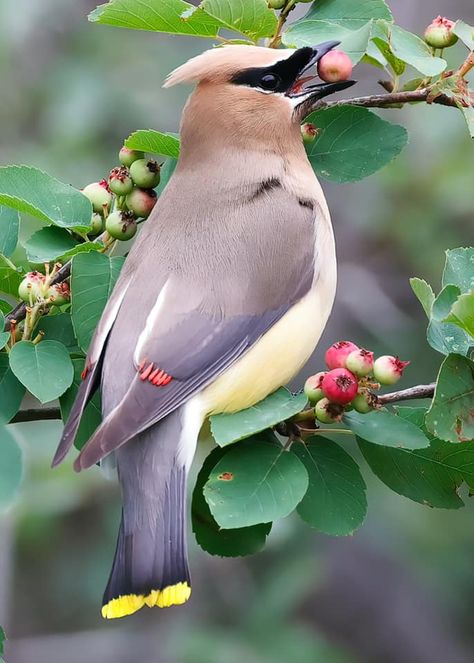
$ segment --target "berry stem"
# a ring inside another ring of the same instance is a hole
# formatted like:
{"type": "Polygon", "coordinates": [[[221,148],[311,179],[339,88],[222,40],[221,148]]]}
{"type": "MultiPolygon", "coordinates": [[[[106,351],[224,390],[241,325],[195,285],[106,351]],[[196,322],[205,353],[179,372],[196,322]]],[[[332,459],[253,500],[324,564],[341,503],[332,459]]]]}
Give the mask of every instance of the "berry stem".
{"type": "Polygon", "coordinates": [[[268,48],[278,48],[281,44],[281,36],[282,30],[286,22],[289,13],[294,7],[297,1],[298,0],[289,0],[283,9],[281,10],[275,32],[273,36],[270,40],[268,44],[268,48]]]}
{"type": "Polygon", "coordinates": [[[474,67],[474,51],[471,51],[464,62],[456,73],[456,76],[461,77],[459,78],[464,78],[469,71],[474,67]]]}

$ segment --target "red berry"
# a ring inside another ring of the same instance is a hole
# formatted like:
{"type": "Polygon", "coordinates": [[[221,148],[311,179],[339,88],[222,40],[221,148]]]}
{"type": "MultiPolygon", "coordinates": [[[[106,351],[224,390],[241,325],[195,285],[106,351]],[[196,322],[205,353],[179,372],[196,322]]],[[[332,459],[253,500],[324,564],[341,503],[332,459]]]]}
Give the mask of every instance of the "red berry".
{"type": "Polygon", "coordinates": [[[157,193],[152,189],[146,190],[138,188],[134,188],[130,194],[126,197],[126,206],[139,217],[147,218],[151,212],[157,200],[157,193]]]}
{"type": "Polygon", "coordinates": [[[355,344],[349,341],[340,341],[333,344],[327,351],[325,355],[325,360],[329,369],[344,368],[347,356],[352,352],[360,349],[355,344]]]}
{"type": "Polygon", "coordinates": [[[354,374],[344,368],[338,368],[330,371],[324,376],[321,383],[321,387],[325,395],[331,402],[343,405],[350,403],[356,397],[358,389],[358,380],[354,374]]]}
{"type": "Polygon", "coordinates": [[[119,196],[124,196],[131,192],[133,188],[133,183],[128,168],[122,166],[111,169],[108,180],[109,190],[119,196]]]}
{"type": "Polygon", "coordinates": [[[144,159],[144,153],[140,151],[134,150],[123,146],[119,153],[119,160],[121,164],[125,166],[130,167],[133,162],[139,159],[144,159]]]}
{"type": "Polygon", "coordinates": [[[326,398],[322,398],[315,406],[315,414],[316,418],[319,422],[328,424],[335,423],[341,420],[344,409],[339,405],[330,401],[326,398]]]}
{"type": "Polygon", "coordinates": [[[453,30],[455,22],[440,15],[439,14],[426,29],[424,34],[424,38],[427,44],[434,48],[440,48],[440,49],[452,46],[458,41],[458,37],[454,34],[453,30]]]}
{"type": "Polygon", "coordinates": [[[304,387],[304,392],[310,402],[314,404],[316,403],[324,397],[324,394],[321,388],[321,383],[323,378],[326,373],[324,372],[320,372],[310,377],[306,380],[304,387]]]}
{"type": "Polygon", "coordinates": [[[373,370],[374,358],[374,353],[365,349],[360,349],[351,352],[346,358],[345,367],[354,374],[359,377],[364,377],[370,374],[373,370]]]}
{"type": "Polygon", "coordinates": [[[407,361],[402,361],[397,357],[390,356],[382,356],[376,359],[374,363],[373,372],[375,379],[383,385],[392,385],[399,381],[405,368],[411,362],[407,361]]]}
{"type": "Polygon", "coordinates": [[[81,192],[89,199],[92,204],[93,210],[98,213],[103,213],[105,205],[109,206],[111,202],[112,198],[106,179],[99,182],[95,182],[88,185],[81,192]]]}
{"type": "Polygon", "coordinates": [[[349,79],[352,73],[352,62],[348,55],[342,51],[338,50],[331,50],[320,59],[318,63],[318,74],[321,79],[326,82],[336,82],[349,79]]]}

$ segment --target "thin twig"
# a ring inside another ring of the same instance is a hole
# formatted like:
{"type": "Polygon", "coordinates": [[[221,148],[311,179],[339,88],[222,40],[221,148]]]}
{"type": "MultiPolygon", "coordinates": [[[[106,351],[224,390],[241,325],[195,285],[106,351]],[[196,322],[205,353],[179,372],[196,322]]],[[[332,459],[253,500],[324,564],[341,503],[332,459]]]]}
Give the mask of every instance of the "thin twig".
{"type": "Polygon", "coordinates": [[[383,405],[400,401],[423,398],[432,398],[434,395],[436,383],[432,383],[427,385],[419,385],[402,390],[378,396],[377,397],[377,404],[383,405]]]}

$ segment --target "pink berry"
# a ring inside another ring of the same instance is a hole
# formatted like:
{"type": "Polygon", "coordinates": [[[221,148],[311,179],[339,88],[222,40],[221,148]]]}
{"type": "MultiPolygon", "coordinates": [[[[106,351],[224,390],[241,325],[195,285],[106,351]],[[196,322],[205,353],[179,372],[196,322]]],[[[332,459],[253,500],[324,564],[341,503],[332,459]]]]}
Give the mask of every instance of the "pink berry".
{"type": "Polygon", "coordinates": [[[426,29],[424,35],[425,42],[433,48],[440,48],[440,49],[452,46],[458,41],[458,37],[454,34],[453,30],[455,22],[440,15],[439,14],[426,29]]]}
{"type": "Polygon", "coordinates": [[[146,190],[135,187],[126,197],[126,203],[129,209],[135,213],[139,217],[147,218],[151,212],[157,200],[157,193],[152,189],[146,190]]]}
{"type": "Polygon", "coordinates": [[[326,351],[325,358],[326,363],[329,369],[344,368],[347,356],[352,352],[360,349],[355,344],[349,341],[340,341],[335,343],[326,351]]]}
{"type": "Polygon", "coordinates": [[[359,377],[364,377],[370,374],[373,370],[374,358],[374,353],[365,349],[360,349],[351,352],[346,358],[345,367],[354,374],[359,377]]]}
{"type": "Polygon", "coordinates": [[[318,61],[318,74],[321,79],[326,82],[336,82],[349,79],[352,73],[352,62],[348,55],[342,51],[338,50],[331,50],[318,61]]]}
{"type": "Polygon", "coordinates": [[[358,381],[355,375],[345,368],[337,368],[326,373],[321,383],[321,387],[325,395],[331,402],[343,405],[350,403],[356,397],[358,389],[358,381]]]}
{"type": "Polygon", "coordinates": [[[407,361],[402,361],[397,357],[385,355],[376,359],[374,363],[373,372],[375,379],[383,385],[392,385],[399,381],[405,368],[411,362],[407,361]]]}
{"type": "Polygon", "coordinates": [[[304,387],[304,392],[310,402],[314,404],[316,403],[324,397],[324,394],[321,388],[322,379],[326,373],[324,372],[320,372],[310,377],[306,380],[304,387]]]}
{"type": "Polygon", "coordinates": [[[329,424],[335,423],[341,420],[344,409],[342,406],[332,402],[328,398],[324,398],[319,400],[315,407],[315,415],[317,420],[322,423],[329,424]]]}

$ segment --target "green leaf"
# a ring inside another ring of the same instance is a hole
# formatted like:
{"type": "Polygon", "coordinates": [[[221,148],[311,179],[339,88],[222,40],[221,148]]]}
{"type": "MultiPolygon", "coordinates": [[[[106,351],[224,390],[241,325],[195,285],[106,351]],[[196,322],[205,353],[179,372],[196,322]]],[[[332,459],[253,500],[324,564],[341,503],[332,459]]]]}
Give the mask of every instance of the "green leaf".
{"type": "Polygon", "coordinates": [[[295,22],[287,29],[282,38],[284,43],[293,47],[312,46],[320,42],[330,40],[335,40],[340,41],[340,48],[349,55],[353,64],[357,64],[362,58],[367,50],[371,33],[371,23],[369,22],[362,26],[357,30],[350,30],[340,25],[326,21],[310,19],[308,20],[304,19],[301,21],[295,22]]]}
{"type": "Polygon", "coordinates": [[[446,355],[452,353],[467,354],[471,341],[466,333],[455,325],[445,321],[453,305],[456,301],[460,293],[459,287],[455,285],[446,285],[435,300],[432,307],[431,319],[427,331],[427,339],[429,344],[436,350],[441,353],[446,355]]]}
{"type": "Polygon", "coordinates": [[[391,48],[389,43],[386,40],[379,37],[375,37],[371,40],[376,46],[380,52],[384,57],[396,75],[401,76],[404,72],[406,67],[405,63],[394,55],[391,48]]]}
{"type": "Polygon", "coordinates": [[[414,293],[420,302],[428,318],[430,318],[431,314],[432,307],[435,299],[435,295],[431,286],[425,280],[418,278],[414,277],[409,280],[412,289],[414,293]]]}
{"type": "Polygon", "coordinates": [[[17,211],[10,208],[11,207],[0,206],[0,254],[10,257],[16,247],[18,242],[19,224],[19,216],[17,211]]]}
{"type": "Polygon", "coordinates": [[[152,129],[148,130],[137,130],[128,137],[125,142],[125,146],[131,149],[148,152],[170,157],[177,159],[179,155],[180,145],[179,139],[170,134],[162,133],[152,129]]]}
{"type": "Polygon", "coordinates": [[[450,284],[457,285],[462,293],[466,293],[474,290],[474,247],[467,248],[458,248],[446,251],[446,262],[443,274],[442,281],[443,286],[450,284]]]}
{"type": "Polygon", "coordinates": [[[446,322],[450,322],[456,325],[465,331],[474,340],[474,291],[470,293],[461,295],[453,305],[449,314],[445,320],[446,322]]]}
{"type": "Polygon", "coordinates": [[[474,138],[474,107],[469,106],[467,107],[461,107],[460,109],[466,122],[471,139],[474,138]]]}
{"type": "Polygon", "coordinates": [[[393,20],[391,12],[384,0],[359,0],[355,3],[354,0],[319,0],[311,6],[310,10],[303,20],[314,19],[328,21],[339,24],[349,29],[358,29],[364,24],[373,19],[385,19],[389,21],[393,20]]]}
{"type": "Polygon", "coordinates": [[[294,510],[305,494],[308,487],[308,477],[305,467],[294,454],[284,450],[272,435],[274,441],[268,441],[269,437],[260,434],[233,446],[214,467],[204,488],[204,495],[212,514],[219,526],[232,529],[270,522],[285,517],[294,510]]]}
{"type": "Polygon", "coordinates": [[[202,8],[209,14],[218,20],[228,28],[239,32],[247,36],[253,40],[257,40],[261,37],[271,37],[275,31],[277,24],[277,20],[275,12],[269,9],[265,0],[203,0],[201,4],[202,8]]]}
{"type": "Polygon", "coordinates": [[[218,20],[208,14],[203,10],[181,0],[111,0],[111,2],[99,6],[88,15],[90,21],[119,27],[201,37],[215,37],[222,25],[218,20]]]}
{"type": "Polygon", "coordinates": [[[52,315],[44,316],[40,319],[32,336],[40,331],[44,331],[44,340],[52,340],[60,342],[67,348],[70,353],[75,352],[80,352],[74,333],[71,316],[69,312],[52,315]]]}
{"type": "Polygon", "coordinates": [[[9,354],[11,369],[20,382],[42,403],[49,402],[59,397],[72,383],[74,371],[69,354],[64,346],[56,341],[43,341],[35,345],[30,341],[20,341],[15,344],[9,354]]]}
{"type": "MultiPolygon", "coordinates": [[[[6,507],[12,502],[18,491],[22,477],[22,456],[20,448],[6,426],[0,424],[0,509],[6,507]]],[[[1,653],[3,653],[3,643],[1,637],[0,639],[1,653]]]]}
{"type": "Polygon", "coordinates": [[[402,448],[413,449],[428,447],[429,441],[420,428],[398,416],[387,411],[381,410],[376,410],[366,414],[360,414],[354,411],[344,414],[343,421],[358,437],[378,445],[402,448]]]}
{"type": "Polygon", "coordinates": [[[78,253],[103,249],[103,245],[95,242],[89,242],[79,243],[66,229],[55,226],[47,226],[34,233],[24,244],[27,254],[28,260],[32,262],[48,262],[59,259],[66,259],[78,253]]]}
{"type": "Polygon", "coordinates": [[[0,625],[0,654],[4,655],[4,643],[6,640],[6,636],[4,631],[2,627],[0,625]]]}
{"type": "Polygon", "coordinates": [[[13,307],[12,306],[9,302],[0,299],[0,310],[3,314],[7,314],[11,311],[13,307]]]}
{"type": "MultiPolygon", "coordinates": [[[[101,405],[99,393],[97,391],[84,410],[74,443],[77,449],[81,449],[90,438],[101,422],[102,418],[101,413],[101,405]]],[[[60,403],[61,417],[64,423],[67,421],[80,385],[82,381],[81,374],[84,368],[84,358],[73,358],[72,361],[74,373],[72,384],[63,395],[59,399],[60,403]]]]}
{"type": "Polygon", "coordinates": [[[177,164],[177,160],[173,158],[168,158],[164,163],[161,168],[160,178],[160,182],[158,186],[155,190],[158,196],[162,193],[165,188],[175,169],[177,164]]]}
{"type": "Polygon", "coordinates": [[[307,399],[303,393],[294,395],[286,389],[282,388],[250,408],[245,409],[234,414],[224,414],[214,415],[210,417],[212,435],[219,446],[223,447],[271,427],[295,415],[305,407],[307,399]]]}
{"type": "Polygon", "coordinates": [[[367,511],[366,486],[356,462],[336,443],[319,435],[315,435],[306,440],[304,444],[294,443],[291,449],[305,465],[309,479],[309,487],[297,510],[302,519],[312,527],[327,534],[341,536],[352,534],[363,522],[367,511]]]}
{"type": "Polygon", "coordinates": [[[413,67],[425,75],[432,77],[440,74],[447,68],[447,63],[444,59],[433,56],[430,48],[424,41],[414,34],[385,21],[378,21],[378,25],[385,31],[387,41],[394,56],[413,67]]]}
{"type": "Polygon", "coordinates": [[[454,34],[456,34],[463,43],[467,46],[469,50],[474,51],[474,27],[473,27],[461,20],[458,20],[455,25],[453,29],[454,34]]]}
{"type": "Polygon", "coordinates": [[[220,529],[212,515],[203,493],[204,486],[207,481],[212,470],[226,452],[223,448],[215,448],[205,460],[197,478],[192,499],[192,526],[197,542],[204,550],[213,555],[234,557],[253,554],[259,551],[264,547],[267,536],[271,528],[271,523],[258,524],[253,526],[234,529],[220,529]]]}
{"type": "Polygon", "coordinates": [[[0,255],[0,292],[6,293],[18,298],[18,287],[22,280],[22,270],[16,267],[9,259],[2,255],[0,255]]]}
{"type": "Polygon", "coordinates": [[[306,121],[314,123],[320,132],[316,140],[307,146],[308,157],[315,171],[323,177],[340,183],[360,180],[372,174],[386,165],[398,155],[407,143],[407,132],[403,127],[386,122],[367,109],[353,106],[342,106],[317,111],[309,115],[306,121]]]}
{"type": "Polygon", "coordinates": [[[474,363],[467,358],[457,354],[448,355],[441,366],[437,381],[434,397],[430,408],[426,416],[426,427],[436,437],[452,443],[465,442],[474,439],[474,363]]]}
{"type": "MultiPolygon", "coordinates": [[[[426,449],[410,451],[382,447],[359,440],[359,446],[372,471],[389,487],[396,492],[419,503],[434,507],[455,509],[461,507],[463,503],[457,492],[463,481],[467,483],[472,491],[474,484],[474,443],[467,443],[456,445],[430,437],[430,447],[426,449]]],[[[418,407],[397,407],[398,415],[424,429],[426,408],[418,407]]]]}
{"type": "MultiPolygon", "coordinates": [[[[0,331],[0,350],[5,346],[8,341],[10,337],[10,333],[8,332],[0,331]]],[[[3,314],[4,313],[0,311],[0,330],[3,330],[5,326],[5,319],[3,314]]]]}
{"type": "Polygon", "coordinates": [[[18,380],[13,373],[9,364],[9,358],[7,354],[3,352],[0,355],[0,424],[6,424],[13,418],[20,408],[25,392],[25,388],[18,380]]]}
{"type": "Polygon", "coordinates": [[[24,166],[7,166],[0,168],[0,204],[6,205],[24,213],[28,213],[44,221],[63,227],[89,226],[92,213],[91,203],[81,192],[71,186],[67,185],[35,168],[24,166]]]}
{"type": "Polygon", "coordinates": [[[106,255],[93,252],[75,255],[72,262],[71,285],[71,300],[72,320],[77,340],[80,347],[86,353],[94,331],[117,279],[124,260],[121,256],[111,258],[106,255]]]}

